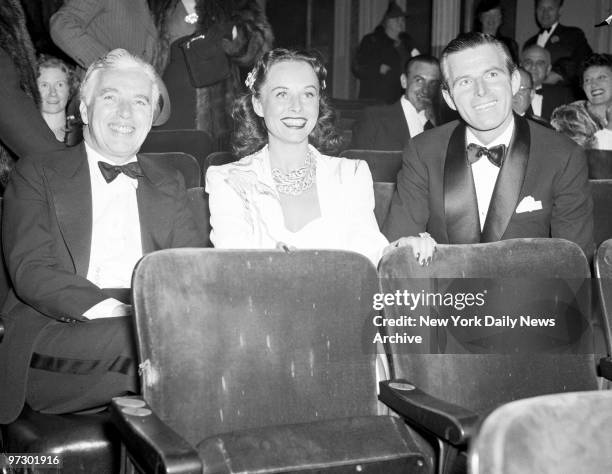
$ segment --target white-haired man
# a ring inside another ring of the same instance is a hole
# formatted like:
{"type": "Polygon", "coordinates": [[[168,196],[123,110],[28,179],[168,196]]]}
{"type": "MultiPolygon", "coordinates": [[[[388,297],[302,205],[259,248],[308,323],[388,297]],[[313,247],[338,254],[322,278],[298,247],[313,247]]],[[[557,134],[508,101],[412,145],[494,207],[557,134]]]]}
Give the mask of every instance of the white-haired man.
{"type": "Polygon", "coordinates": [[[3,221],[4,255],[13,286],[2,310],[6,333],[0,347],[0,424],[16,419],[25,401],[34,409],[49,413],[69,413],[104,406],[114,395],[137,391],[136,359],[130,315],[129,290],[133,267],[144,253],[166,248],[204,245],[204,236],[198,234],[187,206],[184,182],[178,172],[137,153],[149,130],[156,114],[159,92],[156,73],[150,65],[124,50],[118,49],[110,52],[90,66],[81,87],[81,112],[85,127],[83,144],[68,150],[20,159],[4,196],[3,221]]]}

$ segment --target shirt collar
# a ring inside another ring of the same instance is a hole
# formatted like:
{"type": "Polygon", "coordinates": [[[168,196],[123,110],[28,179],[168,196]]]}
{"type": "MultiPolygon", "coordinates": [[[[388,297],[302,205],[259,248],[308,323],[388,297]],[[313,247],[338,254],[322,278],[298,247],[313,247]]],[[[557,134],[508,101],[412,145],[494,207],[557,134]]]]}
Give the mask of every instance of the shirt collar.
{"type": "Polygon", "coordinates": [[[556,28],[559,23],[558,21],[552,25],[548,31],[548,35],[552,35],[556,28]]]}
{"type": "MultiPolygon", "coordinates": [[[[84,140],[85,146],[86,151],[89,162],[97,163],[98,161],[102,161],[108,163],[112,165],[116,165],[117,164],[110,159],[104,156],[94,149],[88,144],[86,140],[84,140]]],[[[137,161],[136,155],[135,155],[128,160],[123,164],[137,161]]]]}
{"type": "Polygon", "coordinates": [[[489,143],[485,145],[478,139],[468,127],[466,127],[466,143],[474,143],[477,145],[489,148],[499,145],[505,145],[507,148],[509,145],[515,128],[514,117],[513,119],[503,132],[489,143]]]}
{"type": "Polygon", "coordinates": [[[427,120],[427,118],[425,113],[425,109],[421,110],[420,112],[416,110],[416,109],[412,103],[404,96],[401,97],[402,106],[407,112],[415,116],[418,116],[422,121],[424,124],[427,120]]]}

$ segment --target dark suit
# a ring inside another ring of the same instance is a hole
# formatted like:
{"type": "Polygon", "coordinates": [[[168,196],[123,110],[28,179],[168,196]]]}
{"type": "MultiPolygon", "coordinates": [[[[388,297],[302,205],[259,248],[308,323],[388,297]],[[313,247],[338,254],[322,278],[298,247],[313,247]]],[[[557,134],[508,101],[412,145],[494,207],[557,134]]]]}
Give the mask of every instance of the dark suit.
{"type": "MultiPolygon", "coordinates": [[[[558,24],[554,31],[545,44],[545,48],[550,52],[552,65],[552,70],[562,76],[566,82],[576,85],[578,82],[578,77],[582,63],[586,58],[592,54],[592,50],[587,41],[583,31],[579,28],[558,24]]],[[[539,33],[526,40],[523,49],[537,43],[539,33]]]]}
{"type": "MultiPolygon", "coordinates": [[[[28,157],[18,162],[4,197],[2,228],[3,250],[14,290],[9,293],[2,312],[6,328],[5,337],[0,346],[0,424],[8,422],[17,416],[23,405],[29,363],[39,334],[50,325],[72,323],[81,329],[90,323],[82,316],[85,311],[108,297],[107,293],[86,279],[90,255],[92,220],[92,200],[89,167],[83,143],[77,147],[41,156],[28,157]]],[[[203,245],[205,236],[198,235],[186,202],[186,194],[182,178],[178,172],[146,157],[138,157],[145,177],[138,179],[137,196],[143,253],[166,248],[203,245]]],[[[96,333],[88,334],[96,342],[96,333]]]]}
{"type": "Polygon", "coordinates": [[[390,241],[428,231],[438,243],[451,244],[486,242],[525,237],[559,237],[575,242],[590,256],[593,252],[593,229],[592,202],[588,184],[587,162],[582,148],[560,134],[515,115],[515,129],[505,161],[499,173],[485,223],[481,234],[476,196],[471,169],[466,158],[465,125],[453,122],[424,133],[409,142],[404,152],[403,168],[398,175],[398,183],[384,227],[384,233],[390,241]],[[542,209],[530,212],[516,213],[517,207],[527,195],[541,202],[542,209]]]}
{"type": "Polygon", "coordinates": [[[392,105],[382,106],[375,106],[364,109],[361,117],[353,126],[353,130],[351,148],[356,149],[383,150],[402,150],[410,136],[408,127],[404,113],[402,108],[401,101],[398,101],[392,105]]]}
{"type": "MultiPolygon", "coordinates": [[[[561,85],[542,84],[541,93],[542,91],[542,108],[540,116],[547,121],[550,121],[553,110],[561,105],[568,104],[576,100],[571,88],[561,85]]],[[[528,110],[528,114],[533,115],[533,110],[531,106],[528,110]]]]}

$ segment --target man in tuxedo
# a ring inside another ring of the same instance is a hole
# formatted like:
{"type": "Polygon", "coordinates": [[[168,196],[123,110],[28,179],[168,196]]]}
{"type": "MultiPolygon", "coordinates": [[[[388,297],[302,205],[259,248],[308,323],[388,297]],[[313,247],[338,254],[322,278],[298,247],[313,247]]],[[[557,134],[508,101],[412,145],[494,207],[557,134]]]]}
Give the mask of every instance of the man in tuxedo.
{"type": "Polygon", "coordinates": [[[435,122],[432,102],[439,92],[440,72],[438,60],[432,56],[424,55],[419,55],[408,60],[400,79],[404,94],[399,101],[391,105],[367,107],[358,121],[354,124],[353,129],[351,148],[358,149],[387,150],[402,150],[407,140],[423,132],[424,128],[432,128],[435,122]]]}
{"type": "Polygon", "coordinates": [[[593,52],[582,30],[576,27],[564,26],[559,23],[560,11],[564,0],[535,0],[537,22],[540,27],[540,32],[527,40],[524,45],[523,50],[532,45],[538,45],[549,51],[552,62],[552,69],[548,74],[545,82],[551,84],[564,83],[576,87],[579,81],[579,75],[581,64],[593,52]]]}
{"type": "Polygon", "coordinates": [[[383,231],[390,241],[406,236],[413,236],[426,231],[439,243],[452,244],[487,242],[526,237],[560,237],[576,242],[589,257],[593,252],[593,231],[592,202],[588,185],[587,162],[582,149],[566,137],[513,114],[512,109],[512,95],[519,89],[520,77],[506,47],[493,37],[479,33],[466,33],[451,41],[442,54],[441,60],[443,96],[448,105],[459,112],[463,122],[452,122],[424,133],[409,141],[404,151],[403,165],[383,231]]]}
{"type": "Polygon", "coordinates": [[[559,84],[549,84],[545,83],[546,78],[552,70],[551,57],[548,50],[535,44],[524,49],[521,56],[521,66],[531,74],[533,80],[534,94],[529,114],[541,117],[548,122],[553,111],[556,107],[575,101],[575,98],[570,87],[559,84]]]}
{"type": "Polygon", "coordinates": [[[512,107],[514,112],[518,115],[526,118],[549,128],[551,128],[550,124],[545,120],[538,116],[533,114],[531,107],[532,100],[536,94],[535,93],[531,74],[522,67],[518,67],[518,71],[520,75],[520,86],[518,91],[514,95],[512,101],[512,107]]]}
{"type": "Polygon", "coordinates": [[[26,401],[33,409],[49,413],[70,413],[104,406],[115,395],[138,391],[137,360],[133,338],[129,289],[134,266],[144,253],[165,248],[203,245],[205,236],[198,234],[188,207],[183,179],[176,170],[137,153],[153,123],[159,92],[153,67],[124,50],[118,49],[110,52],[90,66],[82,84],[80,109],[85,126],[83,143],[77,147],[20,158],[4,196],[2,231],[4,256],[13,286],[2,309],[6,332],[0,348],[0,424],[15,420],[26,401]]]}

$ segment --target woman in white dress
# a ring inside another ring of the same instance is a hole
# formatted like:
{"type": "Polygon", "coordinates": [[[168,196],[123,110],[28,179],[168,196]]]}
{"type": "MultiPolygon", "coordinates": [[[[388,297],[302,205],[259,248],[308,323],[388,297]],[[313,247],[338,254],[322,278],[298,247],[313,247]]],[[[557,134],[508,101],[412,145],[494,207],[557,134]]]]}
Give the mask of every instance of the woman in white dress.
{"type": "Polygon", "coordinates": [[[333,157],[319,153],[337,146],[339,138],[333,127],[333,114],[324,95],[326,71],[319,59],[305,53],[276,48],[265,54],[254,67],[245,82],[250,92],[236,101],[233,114],[235,122],[234,151],[241,159],[237,162],[207,169],[206,184],[209,197],[212,230],[210,238],[216,248],[318,248],[351,250],[361,253],[377,264],[385,249],[402,245],[412,245],[416,257],[423,264],[428,264],[435,249],[435,241],[427,234],[403,238],[390,245],[380,232],[374,214],[374,196],[372,178],[366,162],[333,157]]]}

